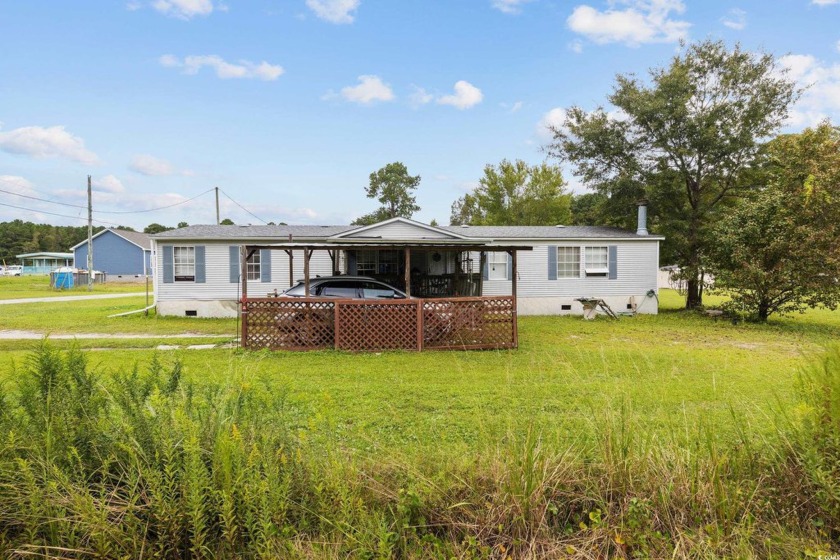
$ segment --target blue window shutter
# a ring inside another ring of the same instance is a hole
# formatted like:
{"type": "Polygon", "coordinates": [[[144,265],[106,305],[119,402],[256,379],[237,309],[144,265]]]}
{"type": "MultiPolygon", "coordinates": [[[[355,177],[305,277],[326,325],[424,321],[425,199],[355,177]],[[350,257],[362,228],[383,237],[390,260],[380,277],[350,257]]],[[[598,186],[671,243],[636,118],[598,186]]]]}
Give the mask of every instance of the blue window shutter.
{"type": "Polygon", "coordinates": [[[484,263],[482,267],[482,279],[486,281],[487,280],[489,280],[489,260],[487,256],[487,253],[484,253],[484,263]]]}
{"type": "Polygon", "coordinates": [[[195,283],[206,283],[206,275],[205,252],[205,246],[195,246],[195,283]]]}
{"type": "Polygon", "coordinates": [[[513,260],[511,255],[507,253],[507,272],[506,276],[508,281],[512,280],[513,274],[513,260]]]}
{"type": "Polygon", "coordinates": [[[608,256],[609,268],[608,279],[617,279],[617,246],[612,245],[608,247],[608,256]]]}
{"type": "Polygon", "coordinates": [[[271,282],[271,250],[266,249],[262,249],[260,252],[260,278],[261,282],[266,283],[271,282]]]}
{"type": "Polygon", "coordinates": [[[548,280],[557,280],[557,246],[547,246],[548,262],[548,280]]]}
{"type": "Polygon", "coordinates": [[[163,283],[174,283],[174,266],[173,247],[166,245],[162,247],[163,253],[163,283]]]}
{"type": "Polygon", "coordinates": [[[240,254],[240,248],[237,246],[229,246],[229,281],[232,283],[238,283],[240,274],[239,258],[240,254]]]}
{"type": "Polygon", "coordinates": [[[356,251],[347,251],[348,274],[353,275],[357,275],[357,268],[356,251]]]}

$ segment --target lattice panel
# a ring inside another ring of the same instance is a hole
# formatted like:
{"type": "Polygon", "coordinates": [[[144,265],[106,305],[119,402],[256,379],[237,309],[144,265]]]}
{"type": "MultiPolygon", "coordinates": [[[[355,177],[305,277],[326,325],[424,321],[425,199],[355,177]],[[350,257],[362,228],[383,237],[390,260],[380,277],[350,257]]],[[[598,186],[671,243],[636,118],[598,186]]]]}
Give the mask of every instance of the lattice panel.
{"type": "Polygon", "coordinates": [[[330,348],[334,346],[334,302],[329,300],[319,300],[307,298],[272,298],[264,299],[249,299],[243,303],[243,327],[243,346],[252,349],[262,348],[304,350],[330,348]]]}
{"type": "Polygon", "coordinates": [[[423,335],[425,348],[509,348],[516,347],[515,323],[516,319],[514,299],[510,297],[483,297],[479,298],[453,298],[425,300],[423,304],[423,335]]]}
{"type": "Polygon", "coordinates": [[[421,350],[418,338],[419,305],[418,301],[382,302],[354,301],[343,301],[337,304],[337,310],[339,327],[336,336],[336,348],[354,351],[373,351],[394,349],[421,350]]]}

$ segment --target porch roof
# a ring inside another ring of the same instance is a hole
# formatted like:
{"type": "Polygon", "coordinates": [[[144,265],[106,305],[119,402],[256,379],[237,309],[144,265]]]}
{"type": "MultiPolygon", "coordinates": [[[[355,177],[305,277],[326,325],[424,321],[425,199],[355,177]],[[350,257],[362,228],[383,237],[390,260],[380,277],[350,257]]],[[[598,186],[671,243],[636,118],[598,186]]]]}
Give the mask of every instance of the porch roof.
{"type": "Polygon", "coordinates": [[[265,244],[244,244],[248,250],[268,249],[285,250],[365,250],[401,249],[468,251],[506,252],[515,251],[529,251],[534,248],[530,246],[489,244],[485,241],[477,240],[406,240],[402,241],[388,240],[378,241],[369,238],[356,241],[343,240],[339,242],[321,243],[306,243],[292,242],[265,244]]]}

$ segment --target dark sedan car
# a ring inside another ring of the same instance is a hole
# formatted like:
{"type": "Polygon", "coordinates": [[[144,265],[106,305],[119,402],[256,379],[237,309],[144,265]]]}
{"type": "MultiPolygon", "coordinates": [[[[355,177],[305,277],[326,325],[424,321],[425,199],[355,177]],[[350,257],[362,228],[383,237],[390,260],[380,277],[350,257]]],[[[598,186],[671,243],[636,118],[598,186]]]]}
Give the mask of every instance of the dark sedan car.
{"type": "MultiPolygon", "coordinates": [[[[359,276],[330,276],[310,279],[310,297],[329,297],[353,299],[406,299],[407,297],[405,293],[389,285],[369,277],[359,276]]],[[[284,292],[280,297],[302,297],[306,295],[303,280],[299,282],[284,292]]]]}

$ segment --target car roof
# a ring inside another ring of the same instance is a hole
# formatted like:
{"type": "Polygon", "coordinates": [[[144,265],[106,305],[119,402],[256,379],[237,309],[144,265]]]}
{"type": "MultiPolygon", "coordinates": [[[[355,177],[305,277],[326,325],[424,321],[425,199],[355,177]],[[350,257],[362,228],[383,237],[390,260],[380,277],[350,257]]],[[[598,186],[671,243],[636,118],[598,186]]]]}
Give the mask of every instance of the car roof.
{"type": "MultiPolygon", "coordinates": [[[[310,278],[310,283],[321,282],[325,281],[338,280],[365,280],[383,283],[381,281],[369,276],[341,275],[338,276],[321,276],[313,278],[310,278]]],[[[303,283],[305,279],[298,279],[297,282],[299,283],[303,283]]]]}

